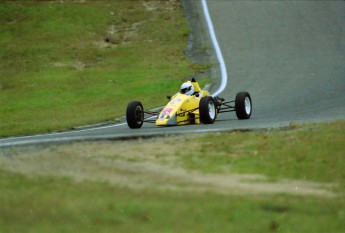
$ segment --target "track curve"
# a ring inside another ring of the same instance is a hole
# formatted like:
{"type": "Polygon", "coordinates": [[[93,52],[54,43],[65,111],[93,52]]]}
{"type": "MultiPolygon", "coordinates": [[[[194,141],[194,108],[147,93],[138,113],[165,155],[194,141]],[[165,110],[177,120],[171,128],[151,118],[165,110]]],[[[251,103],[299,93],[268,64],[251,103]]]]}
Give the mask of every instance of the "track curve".
{"type": "MultiPolygon", "coordinates": [[[[239,129],[251,129],[287,126],[291,122],[316,122],[340,119],[345,119],[345,1],[339,1],[233,1],[217,0],[219,1],[207,1],[209,12],[224,59],[228,78],[226,87],[220,95],[228,99],[234,99],[237,91],[250,91],[253,101],[253,112],[250,120],[242,121],[237,120],[235,114],[227,114],[221,115],[214,125],[197,125],[163,128],[158,128],[151,124],[147,124],[137,130],[132,130],[127,127],[126,123],[82,130],[51,134],[1,139],[0,146],[11,146],[50,142],[61,142],[77,140],[89,140],[140,137],[149,137],[157,135],[193,133],[239,129]]],[[[220,86],[218,79],[214,77],[215,82],[210,91],[215,92],[220,86]]],[[[201,11],[201,1],[197,8],[201,11]]]]}
{"type": "Polygon", "coordinates": [[[254,103],[253,120],[266,119],[267,123],[272,122],[301,121],[321,121],[333,119],[344,119],[345,113],[345,1],[209,1],[208,4],[213,20],[219,42],[224,55],[229,75],[229,83],[226,92],[233,96],[235,91],[247,90],[252,94],[254,103]]]}

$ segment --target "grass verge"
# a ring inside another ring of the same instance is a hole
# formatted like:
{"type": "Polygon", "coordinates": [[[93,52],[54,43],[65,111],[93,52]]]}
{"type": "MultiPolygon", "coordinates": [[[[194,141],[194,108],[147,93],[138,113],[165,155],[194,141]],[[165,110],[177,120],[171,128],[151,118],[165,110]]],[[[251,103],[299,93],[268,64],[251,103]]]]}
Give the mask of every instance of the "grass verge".
{"type": "Polygon", "coordinates": [[[331,180],[341,183],[343,188],[345,188],[344,152],[345,150],[345,121],[336,121],[336,122],[320,124],[312,124],[301,127],[293,125],[292,129],[284,131],[280,130],[271,130],[264,132],[233,132],[222,134],[211,134],[200,139],[202,143],[191,153],[186,154],[181,153],[180,157],[181,163],[188,168],[197,169],[204,172],[245,173],[249,172],[262,174],[272,178],[276,178],[280,176],[285,177],[326,182],[331,180]]]}
{"type": "Polygon", "coordinates": [[[343,152],[345,148],[343,140],[345,121],[297,126],[287,130],[271,130],[263,132],[239,132],[163,138],[118,142],[73,143],[59,146],[14,148],[2,149],[0,159],[0,229],[5,232],[162,232],[293,232],[309,233],[328,232],[339,233],[344,232],[345,212],[345,181],[343,152]],[[190,148],[192,152],[188,152],[184,148],[190,148]],[[298,183],[299,189],[295,189],[298,183]]]}
{"type": "Polygon", "coordinates": [[[87,232],[229,232],[283,232],[308,233],[327,232],[340,233],[344,231],[345,205],[344,199],[328,199],[308,197],[294,197],[281,195],[273,197],[259,197],[227,196],[210,193],[195,193],[157,192],[146,190],[137,191],[130,189],[115,187],[100,183],[81,182],[75,183],[68,179],[40,177],[30,178],[15,174],[1,172],[0,177],[2,190],[1,195],[0,226],[3,232],[87,232]]]}
{"type": "Polygon", "coordinates": [[[163,105],[166,95],[175,93],[181,81],[194,72],[202,72],[203,65],[190,64],[183,51],[187,44],[189,29],[179,1],[119,1],[5,1],[0,4],[0,119],[0,136],[8,136],[30,134],[55,130],[61,130],[81,125],[114,119],[119,116],[123,116],[128,102],[132,100],[141,100],[146,109],[163,105]]]}

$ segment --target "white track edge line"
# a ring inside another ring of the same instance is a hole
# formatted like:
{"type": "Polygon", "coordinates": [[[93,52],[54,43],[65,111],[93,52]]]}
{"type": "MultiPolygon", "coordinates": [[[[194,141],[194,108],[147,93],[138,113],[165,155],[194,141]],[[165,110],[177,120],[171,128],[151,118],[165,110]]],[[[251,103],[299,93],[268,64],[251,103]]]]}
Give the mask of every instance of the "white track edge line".
{"type": "Polygon", "coordinates": [[[221,71],[221,84],[217,91],[214,91],[216,92],[212,94],[212,96],[216,96],[220,94],[226,88],[227,84],[227,72],[226,67],[218,41],[215,34],[213,25],[209,12],[206,0],[201,0],[205,18],[207,23],[210,35],[214,48],[216,52],[217,58],[219,62],[221,71]]]}
{"type": "Polygon", "coordinates": [[[126,123],[122,123],[110,125],[93,128],[79,130],[67,131],[63,132],[47,133],[40,134],[28,136],[20,136],[16,137],[4,138],[0,139],[0,142],[12,139],[18,140],[16,139],[27,139],[36,137],[49,136],[53,135],[68,134],[76,133],[80,132],[91,131],[102,129],[111,128],[125,125],[128,123],[124,122],[126,123]]]}

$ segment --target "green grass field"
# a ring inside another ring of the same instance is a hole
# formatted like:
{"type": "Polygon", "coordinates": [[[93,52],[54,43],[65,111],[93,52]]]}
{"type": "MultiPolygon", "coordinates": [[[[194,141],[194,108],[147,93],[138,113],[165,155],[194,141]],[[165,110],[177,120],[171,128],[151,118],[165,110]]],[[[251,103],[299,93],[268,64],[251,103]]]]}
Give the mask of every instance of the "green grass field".
{"type": "Polygon", "coordinates": [[[339,233],[344,232],[345,208],[344,199],[333,199],[309,197],[297,197],[280,195],[274,196],[247,196],[219,195],[211,193],[195,194],[190,194],[170,192],[151,192],[147,190],[138,191],[117,187],[112,187],[99,183],[81,182],[75,183],[63,178],[29,178],[13,174],[6,174],[2,172],[1,177],[3,189],[0,214],[1,218],[0,225],[2,232],[43,232],[162,232],[251,232],[262,233],[271,232],[322,233],[326,232],[339,233]]]}
{"type": "Polygon", "coordinates": [[[0,150],[0,232],[183,232],[247,232],[322,233],[326,232],[341,233],[345,232],[345,164],[344,155],[345,121],[338,122],[301,126],[288,130],[273,130],[265,132],[237,132],[217,134],[205,134],[194,137],[174,137],[118,142],[98,142],[76,143],[46,147],[10,148],[0,150]],[[182,148],[200,148],[191,153],[182,148]],[[216,147],[210,150],[210,143],[216,147]]]}
{"type": "Polygon", "coordinates": [[[44,2],[26,1],[9,1],[0,3],[0,119],[0,136],[12,136],[67,129],[76,126],[111,120],[124,115],[127,103],[132,100],[141,100],[146,109],[163,105],[167,95],[175,93],[181,83],[187,76],[203,70],[204,64],[197,65],[190,62],[184,53],[188,38],[189,30],[180,5],[178,1],[122,1],[48,1],[44,2]]]}

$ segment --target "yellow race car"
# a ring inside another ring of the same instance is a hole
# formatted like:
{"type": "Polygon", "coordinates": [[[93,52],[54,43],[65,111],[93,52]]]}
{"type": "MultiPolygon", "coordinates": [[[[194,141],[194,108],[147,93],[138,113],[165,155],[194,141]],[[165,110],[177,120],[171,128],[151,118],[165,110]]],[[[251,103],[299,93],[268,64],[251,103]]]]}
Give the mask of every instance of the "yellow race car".
{"type": "Polygon", "coordinates": [[[207,90],[201,90],[198,83],[193,79],[182,84],[180,92],[177,93],[173,96],[168,96],[169,102],[161,111],[145,111],[141,102],[137,101],[132,101],[127,105],[126,117],[128,126],[133,129],[137,128],[141,128],[144,122],[154,123],[158,126],[170,126],[192,124],[213,124],[217,117],[217,114],[227,112],[235,111],[238,119],[249,119],[252,111],[252,104],[251,97],[248,92],[238,92],[234,101],[226,101],[222,98],[211,96],[207,90]]]}

